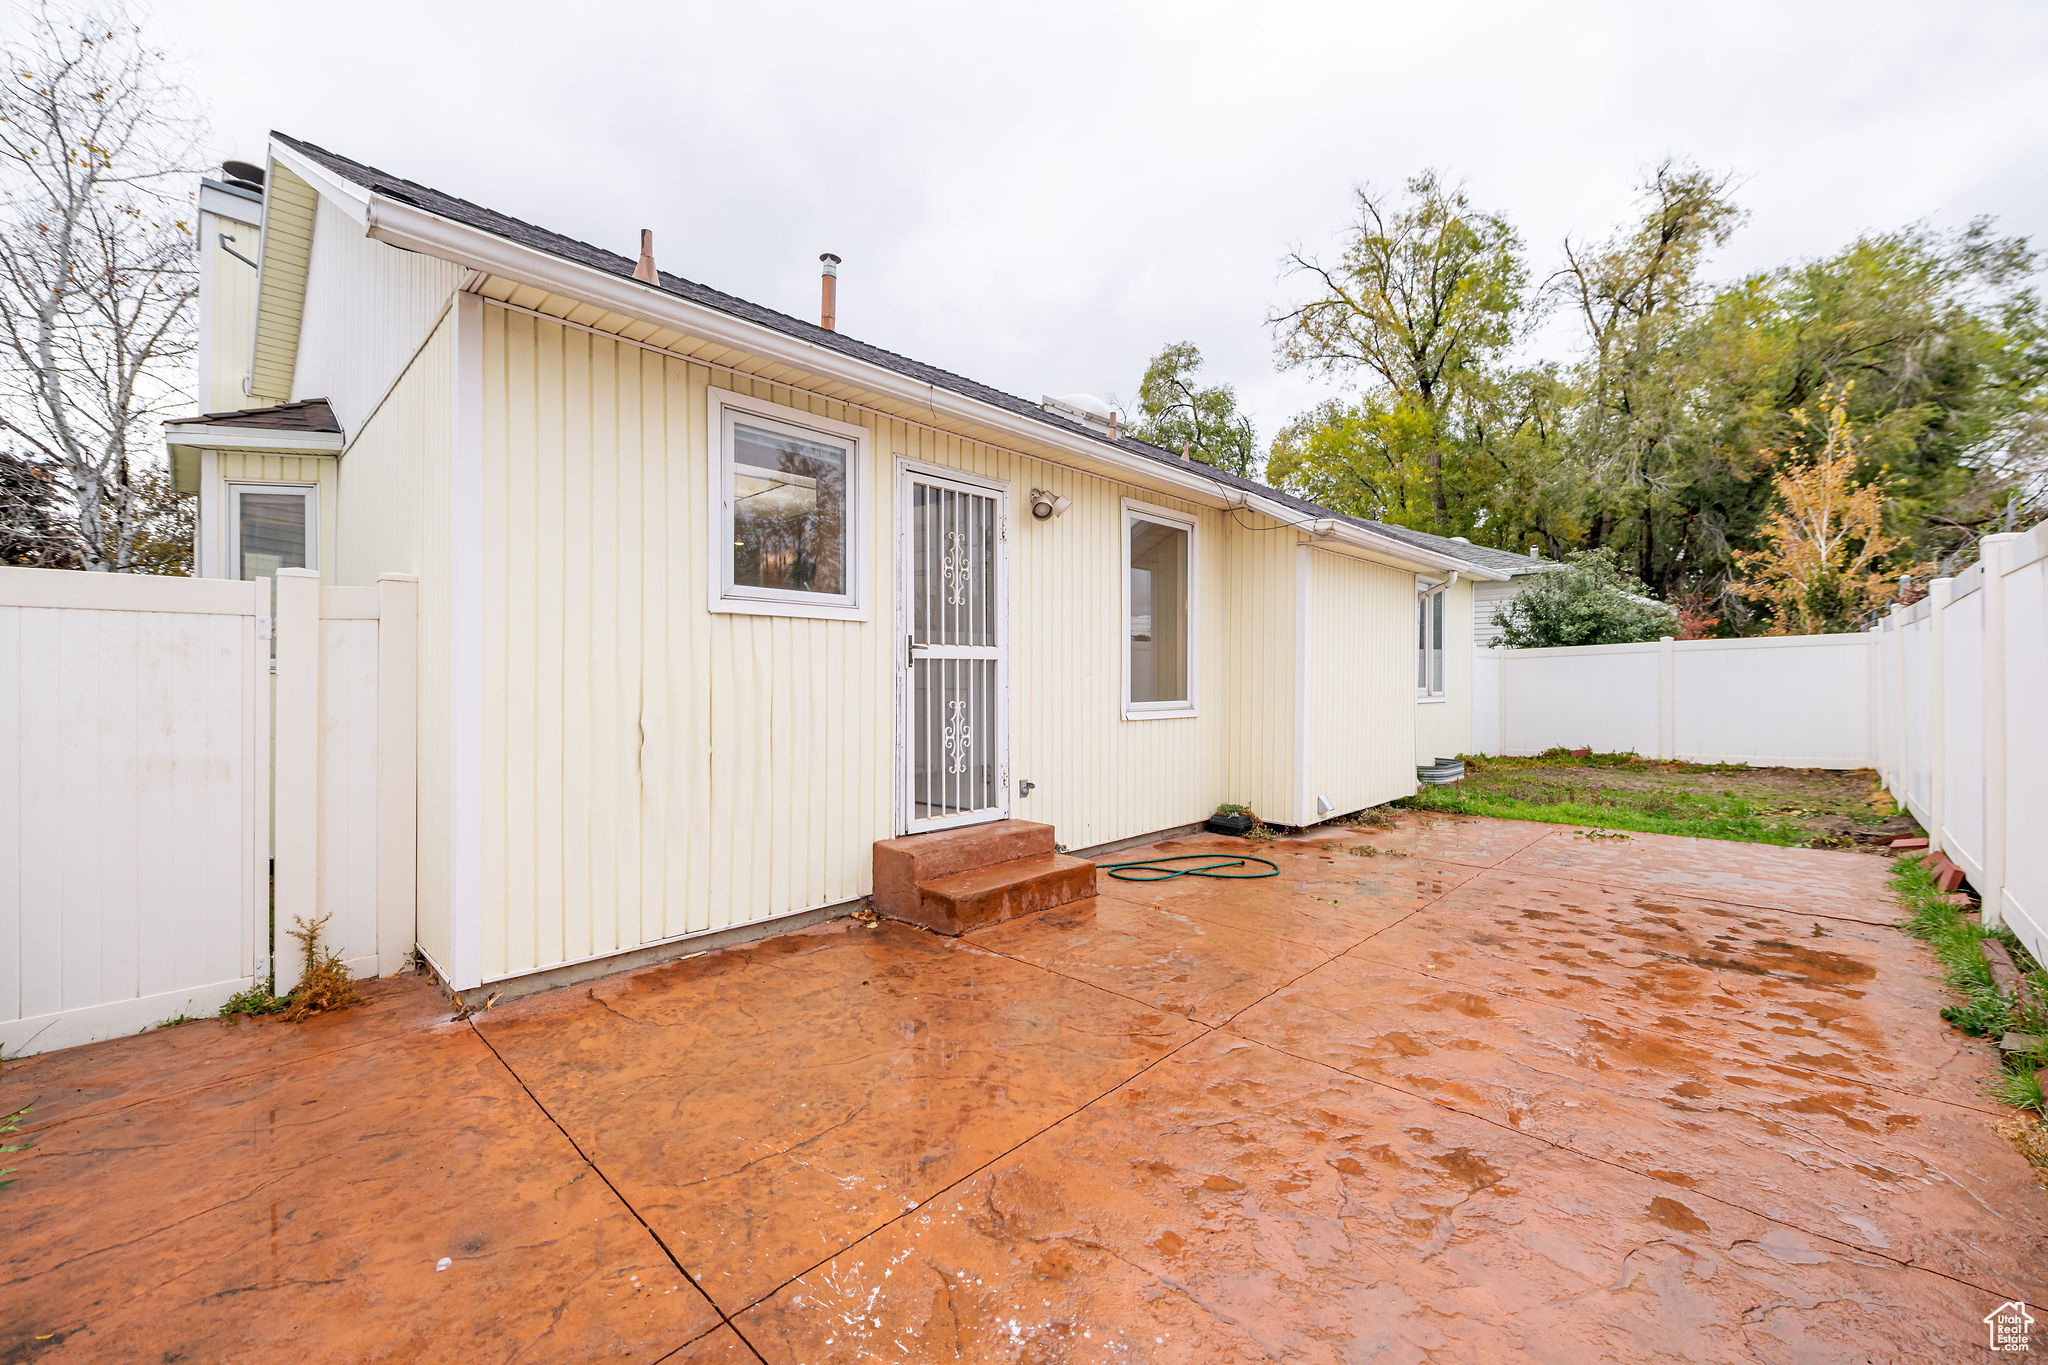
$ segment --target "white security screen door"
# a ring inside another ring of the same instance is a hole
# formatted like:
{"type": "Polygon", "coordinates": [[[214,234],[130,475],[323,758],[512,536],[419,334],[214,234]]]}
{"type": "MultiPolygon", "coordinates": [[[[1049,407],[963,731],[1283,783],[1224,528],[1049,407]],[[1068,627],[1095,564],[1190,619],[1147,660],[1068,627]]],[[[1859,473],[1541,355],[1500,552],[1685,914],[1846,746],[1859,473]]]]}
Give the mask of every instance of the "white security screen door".
{"type": "Polygon", "coordinates": [[[1008,810],[1006,667],[1006,495],[1001,488],[905,464],[899,479],[900,646],[898,735],[901,827],[907,832],[920,832],[1003,818],[1008,810]]]}

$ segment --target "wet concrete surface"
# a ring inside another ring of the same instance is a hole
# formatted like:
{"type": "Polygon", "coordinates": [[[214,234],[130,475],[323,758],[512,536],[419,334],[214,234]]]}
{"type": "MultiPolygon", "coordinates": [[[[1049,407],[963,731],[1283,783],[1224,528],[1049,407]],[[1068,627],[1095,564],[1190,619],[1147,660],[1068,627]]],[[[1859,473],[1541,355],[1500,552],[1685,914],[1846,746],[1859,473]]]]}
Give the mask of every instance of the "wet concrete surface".
{"type": "Polygon", "coordinates": [[[1641,836],[1597,841],[1555,826],[1403,814],[1392,829],[1341,830],[1260,846],[1198,837],[1157,851],[1248,850],[1282,863],[1282,877],[1251,882],[1102,883],[1098,898],[949,940],[901,925],[843,922],[519,1002],[462,1024],[416,979],[377,983],[368,1006],[301,1025],[200,1023],[5,1065],[0,1112],[35,1103],[16,1186],[0,1195],[0,1362],[56,1360],[1013,1360],[1932,1360],[1983,1351],[1982,1316],[2008,1298],[2048,1299],[2048,1196],[1992,1126],[1990,1050],[1946,1029],[1932,960],[1895,929],[1878,858],[1641,836]]]}

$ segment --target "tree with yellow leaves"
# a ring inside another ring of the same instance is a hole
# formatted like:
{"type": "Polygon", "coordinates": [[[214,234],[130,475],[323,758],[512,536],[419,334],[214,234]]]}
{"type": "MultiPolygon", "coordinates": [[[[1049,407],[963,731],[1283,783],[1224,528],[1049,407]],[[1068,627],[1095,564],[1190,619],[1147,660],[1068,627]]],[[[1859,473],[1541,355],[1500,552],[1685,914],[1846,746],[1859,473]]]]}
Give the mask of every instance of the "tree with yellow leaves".
{"type": "MultiPolygon", "coordinates": [[[[1820,451],[1807,457],[1793,447],[1767,452],[1766,459],[1774,465],[1775,508],[1759,533],[1765,548],[1735,556],[1745,580],[1734,585],[1742,595],[1764,606],[1772,616],[1771,634],[1784,635],[1854,631],[1869,612],[1888,603],[1897,586],[1886,556],[1902,542],[1883,530],[1885,496],[1882,478],[1860,483],[1853,482],[1861,457],[1848,414],[1849,384],[1823,393],[1820,401],[1824,422],[1820,451]]],[[[1801,429],[1811,426],[1807,413],[1801,408],[1790,415],[1801,429]]]]}

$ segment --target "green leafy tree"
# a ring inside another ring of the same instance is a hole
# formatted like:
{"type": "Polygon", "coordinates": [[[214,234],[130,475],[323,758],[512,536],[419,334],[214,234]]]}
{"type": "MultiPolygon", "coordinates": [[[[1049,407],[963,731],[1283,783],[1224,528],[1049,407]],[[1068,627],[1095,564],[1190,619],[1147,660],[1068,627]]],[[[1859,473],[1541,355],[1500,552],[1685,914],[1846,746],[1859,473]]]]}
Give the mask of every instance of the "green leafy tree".
{"type": "Polygon", "coordinates": [[[1539,648],[1653,641],[1676,631],[1678,613],[1668,605],[1648,599],[1645,585],[1617,563],[1613,550],[1606,548],[1570,553],[1563,567],[1531,576],[1518,594],[1497,616],[1502,643],[1513,648],[1539,648]]]}
{"type": "Polygon", "coordinates": [[[1584,322],[1584,350],[1569,374],[1573,385],[1553,503],[1578,510],[1559,523],[1580,544],[1609,547],[1666,598],[1717,604],[1738,631],[1761,629],[1767,620],[1739,589],[1739,558],[1757,549],[1777,505],[1773,473],[1788,458],[1816,455],[1824,436],[1799,415],[1822,392],[1843,390],[1860,452],[1854,483],[1887,482],[1886,520],[1910,558],[1935,558],[1966,542],[2002,511],[2014,491],[2040,490],[2048,356],[2040,308],[2027,284],[2038,262],[2024,240],[1997,237],[1983,221],[1954,234],[1919,227],[1863,238],[1831,256],[1760,273],[1714,289],[1702,282],[1702,263],[1739,220],[1723,179],[1666,165],[1645,185],[1645,217],[1607,243],[1584,249],[1566,243],[1568,267],[1552,284],[1584,322]]]}
{"type": "Polygon", "coordinates": [[[1729,179],[1674,160],[1658,165],[1638,187],[1642,216],[1605,242],[1562,244],[1566,264],[1550,281],[1551,294],[1581,323],[1583,350],[1570,375],[1575,389],[1564,438],[1568,454],[1562,470],[1582,505],[1570,528],[1595,545],[1611,545],[1628,556],[1638,575],[1671,592],[1676,567],[1698,560],[1697,539],[1725,534],[1725,526],[1700,524],[1686,497],[1696,482],[1701,443],[1691,403],[1700,385],[1695,319],[1710,291],[1701,278],[1710,251],[1724,243],[1742,216],[1729,195],[1729,179]]]}
{"type": "Polygon", "coordinates": [[[1445,185],[1434,171],[1408,180],[1401,200],[1362,187],[1356,194],[1358,217],[1336,262],[1329,264],[1297,252],[1289,257],[1291,272],[1313,285],[1309,300],[1272,318],[1279,362],[1359,385],[1357,402],[1326,404],[1293,421],[1276,441],[1270,471],[1285,487],[1324,492],[1338,509],[1444,533],[1468,533],[1481,525],[1509,438],[1525,438],[1533,428],[1498,371],[1528,312],[1527,273],[1520,236],[1505,217],[1476,208],[1461,188],[1445,185]]]}
{"type": "MultiPolygon", "coordinates": [[[[1802,409],[1830,390],[1848,392],[1843,406],[1858,443],[1857,484],[1886,478],[1887,524],[1912,558],[1935,559],[1967,543],[2001,514],[2013,495],[2038,501],[2044,489],[2043,420],[2048,414],[2048,326],[2031,285],[2041,263],[2024,239],[1998,237],[1983,219],[1951,234],[1920,226],[1864,237],[1829,257],[1749,277],[1719,292],[1700,321],[1697,345],[1702,463],[1694,506],[1725,523],[1732,547],[1751,548],[1774,505],[1765,465],[1787,449],[1817,455],[1826,442],[1825,428],[1802,421],[1802,409]]],[[[1732,577],[1724,561],[1701,565],[1699,571],[1732,577]]]]}
{"type": "Polygon", "coordinates": [[[1139,421],[1131,428],[1133,436],[1243,477],[1259,478],[1260,467],[1253,424],[1238,410],[1235,389],[1228,384],[1199,388],[1195,376],[1205,363],[1198,348],[1191,341],[1168,344],[1151,360],[1141,382],[1138,397],[1139,421]]]}

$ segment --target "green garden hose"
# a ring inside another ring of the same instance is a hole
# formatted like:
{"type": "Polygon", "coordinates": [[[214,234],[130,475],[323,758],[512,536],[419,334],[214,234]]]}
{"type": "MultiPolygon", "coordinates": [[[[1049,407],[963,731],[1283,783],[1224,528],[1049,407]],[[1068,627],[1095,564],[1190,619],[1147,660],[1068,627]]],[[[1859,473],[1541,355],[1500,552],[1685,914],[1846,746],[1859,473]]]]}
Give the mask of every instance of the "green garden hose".
{"type": "Polygon", "coordinates": [[[1267,878],[1279,875],[1278,863],[1250,855],[1217,860],[1216,854],[1196,853],[1117,863],[1099,864],[1098,870],[1108,873],[1112,878],[1133,882],[1158,882],[1188,876],[1226,880],[1267,878]],[[1203,866],[1184,868],[1171,867],[1166,865],[1191,859],[1212,859],[1203,866]],[[1221,869],[1242,867],[1249,863],[1261,863],[1267,871],[1226,872],[1221,869]]]}

